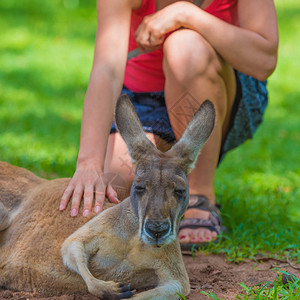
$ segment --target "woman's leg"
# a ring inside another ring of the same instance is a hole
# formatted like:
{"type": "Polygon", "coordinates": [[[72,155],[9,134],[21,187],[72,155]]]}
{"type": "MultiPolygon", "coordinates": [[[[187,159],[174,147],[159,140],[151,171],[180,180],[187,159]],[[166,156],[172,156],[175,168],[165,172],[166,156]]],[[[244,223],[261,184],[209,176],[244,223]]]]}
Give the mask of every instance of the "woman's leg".
{"type": "MultiPolygon", "coordinates": [[[[190,194],[207,196],[211,204],[215,204],[214,183],[214,177],[218,161],[221,144],[227,129],[229,123],[232,104],[233,104],[236,91],[236,83],[233,69],[223,60],[203,37],[194,31],[186,29],[182,29],[171,34],[166,40],[164,44],[164,61],[163,66],[166,79],[165,88],[165,98],[171,124],[177,139],[180,138],[192,116],[196,110],[204,100],[209,99],[214,103],[216,110],[216,122],[214,130],[210,138],[203,148],[194,169],[189,177],[190,194]]],[[[204,228],[200,229],[184,229],[179,232],[179,237],[182,243],[209,241],[215,237],[216,233],[204,228]]],[[[189,209],[185,214],[185,218],[196,218],[207,219],[209,215],[208,212],[195,209],[189,209]]]]}

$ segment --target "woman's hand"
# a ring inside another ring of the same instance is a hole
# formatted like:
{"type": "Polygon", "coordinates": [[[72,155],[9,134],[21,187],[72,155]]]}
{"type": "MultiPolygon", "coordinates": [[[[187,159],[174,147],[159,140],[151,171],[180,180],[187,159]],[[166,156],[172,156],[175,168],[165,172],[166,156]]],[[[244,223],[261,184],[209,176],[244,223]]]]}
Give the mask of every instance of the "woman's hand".
{"type": "Polygon", "coordinates": [[[93,205],[93,201],[95,197],[94,211],[97,213],[102,211],[103,206],[106,195],[111,203],[119,203],[117,198],[117,194],[105,177],[105,176],[100,168],[96,168],[92,163],[88,165],[78,165],[74,175],[69,184],[62,197],[60,205],[59,210],[63,211],[66,207],[72,196],[71,212],[71,216],[74,217],[78,215],[79,206],[83,195],[84,201],[83,216],[87,216],[91,213],[93,205]]]}
{"type": "Polygon", "coordinates": [[[160,47],[164,40],[166,34],[179,28],[182,26],[182,19],[184,15],[188,14],[188,11],[196,6],[188,2],[184,1],[180,1],[167,6],[153,14],[145,17],[135,33],[136,41],[139,48],[143,51],[147,50],[150,51],[154,50],[160,47]]]}

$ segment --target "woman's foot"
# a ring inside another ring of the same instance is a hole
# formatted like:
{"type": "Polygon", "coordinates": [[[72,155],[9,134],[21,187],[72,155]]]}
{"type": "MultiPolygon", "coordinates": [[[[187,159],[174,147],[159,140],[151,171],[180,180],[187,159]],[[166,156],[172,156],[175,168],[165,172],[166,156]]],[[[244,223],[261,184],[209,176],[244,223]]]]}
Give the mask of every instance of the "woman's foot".
{"type": "Polygon", "coordinates": [[[180,228],[178,236],[182,246],[186,245],[188,248],[191,244],[206,243],[215,240],[220,233],[222,227],[222,223],[221,219],[219,215],[219,210],[213,205],[211,205],[206,197],[202,196],[191,195],[189,207],[186,212],[184,216],[184,220],[180,224],[180,228]]]}
{"type": "MultiPolygon", "coordinates": [[[[180,243],[198,243],[209,242],[217,238],[217,234],[215,231],[211,231],[210,229],[199,227],[198,229],[184,228],[183,229],[179,231],[178,238],[179,236],[180,243]]],[[[188,209],[185,214],[184,217],[185,221],[187,219],[195,218],[199,219],[208,220],[209,218],[210,213],[207,211],[202,210],[198,209],[188,209]]]]}

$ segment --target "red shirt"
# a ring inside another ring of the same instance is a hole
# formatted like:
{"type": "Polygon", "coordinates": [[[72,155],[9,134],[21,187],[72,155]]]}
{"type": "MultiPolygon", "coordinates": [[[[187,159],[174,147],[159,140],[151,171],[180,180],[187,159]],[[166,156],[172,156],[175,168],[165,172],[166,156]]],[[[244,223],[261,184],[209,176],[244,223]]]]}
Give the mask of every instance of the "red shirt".
{"type": "MultiPolygon", "coordinates": [[[[142,92],[159,91],[164,90],[165,79],[162,67],[163,53],[161,47],[160,49],[140,55],[130,59],[127,63],[125,72],[124,85],[129,89],[136,92],[142,92]]],[[[237,6],[238,0],[215,0],[204,10],[207,12],[231,24],[238,26],[238,17],[237,6]]],[[[137,45],[135,39],[135,32],[145,16],[155,12],[155,0],[143,0],[141,7],[139,9],[132,11],[129,44],[129,52],[137,48],[137,45]]]]}

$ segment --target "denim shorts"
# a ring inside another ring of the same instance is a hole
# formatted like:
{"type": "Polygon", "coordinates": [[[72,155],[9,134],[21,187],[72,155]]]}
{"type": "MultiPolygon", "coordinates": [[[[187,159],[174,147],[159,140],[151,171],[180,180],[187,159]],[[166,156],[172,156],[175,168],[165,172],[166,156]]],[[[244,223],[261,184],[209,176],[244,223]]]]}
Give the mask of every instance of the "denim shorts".
{"type": "MultiPolygon", "coordinates": [[[[268,102],[268,92],[266,86],[267,82],[258,80],[252,77],[236,71],[235,72],[237,87],[236,95],[232,109],[230,122],[228,131],[220,150],[219,162],[222,160],[227,152],[237,147],[247,140],[252,138],[256,130],[263,120],[263,115],[268,102]]],[[[172,143],[176,142],[176,138],[171,126],[164,98],[164,91],[146,92],[133,92],[124,87],[121,93],[126,93],[131,100],[136,110],[142,125],[146,132],[150,132],[158,136],[167,142],[172,143]]],[[[111,133],[116,133],[116,128],[115,123],[112,124],[111,133]]]]}

